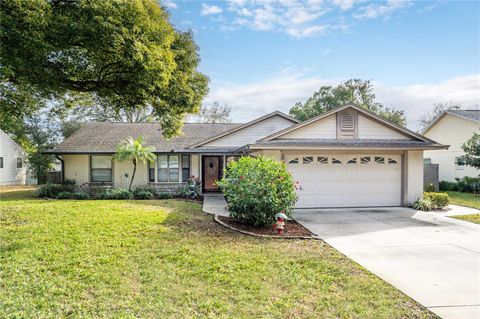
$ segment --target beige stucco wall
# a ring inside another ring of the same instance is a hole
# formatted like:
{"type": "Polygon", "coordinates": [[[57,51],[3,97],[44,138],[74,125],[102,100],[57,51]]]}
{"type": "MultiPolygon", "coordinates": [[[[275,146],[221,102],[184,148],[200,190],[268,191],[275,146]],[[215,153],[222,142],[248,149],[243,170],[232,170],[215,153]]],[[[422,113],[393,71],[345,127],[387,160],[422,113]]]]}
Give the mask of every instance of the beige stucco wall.
{"type": "Polygon", "coordinates": [[[424,134],[434,141],[451,146],[448,150],[425,151],[424,158],[430,158],[432,163],[439,164],[439,180],[454,181],[456,177],[460,178],[466,176],[470,176],[475,177],[479,175],[480,171],[468,166],[461,168],[456,167],[455,162],[455,158],[465,154],[461,148],[462,144],[470,138],[476,132],[480,132],[480,123],[453,115],[447,114],[435,125],[424,134]]]}
{"type": "Polygon", "coordinates": [[[405,166],[407,170],[406,175],[406,204],[412,203],[422,196],[423,192],[423,151],[407,151],[405,156],[407,162],[405,166]]]}
{"type": "Polygon", "coordinates": [[[193,153],[190,157],[190,162],[191,172],[190,174],[194,176],[199,178],[201,177],[200,168],[201,167],[200,162],[200,156],[198,155],[193,155],[193,153]]]}
{"type": "MultiPolygon", "coordinates": [[[[121,162],[114,160],[113,165],[113,179],[115,187],[128,188],[130,183],[133,170],[133,164],[130,162],[121,162]]],[[[137,163],[137,167],[135,175],[132,186],[142,185],[146,185],[148,183],[147,164],[142,162],[137,163]]]]}
{"type": "Polygon", "coordinates": [[[65,179],[71,179],[75,180],[77,184],[89,183],[89,155],[63,155],[62,157],[64,161],[65,179]]]}
{"type": "Polygon", "coordinates": [[[275,160],[280,161],[282,160],[281,155],[281,151],[279,150],[263,150],[262,153],[262,155],[268,158],[274,159],[275,160]]]}

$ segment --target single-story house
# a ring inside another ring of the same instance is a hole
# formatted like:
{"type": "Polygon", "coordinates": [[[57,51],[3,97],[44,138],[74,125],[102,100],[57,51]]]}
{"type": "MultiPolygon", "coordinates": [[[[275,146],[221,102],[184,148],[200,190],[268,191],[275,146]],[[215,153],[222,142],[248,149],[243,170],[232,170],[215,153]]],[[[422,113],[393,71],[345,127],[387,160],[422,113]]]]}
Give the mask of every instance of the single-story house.
{"type": "Polygon", "coordinates": [[[154,123],[87,123],[72,135],[50,152],[61,158],[64,164],[64,177],[92,185],[110,184],[116,187],[127,187],[132,171],[132,164],[111,159],[117,144],[123,139],[142,136],[147,143],[155,148],[158,160],[138,166],[134,185],[150,184],[163,191],[173,192],[192,175],[201,178],[203,192],[219,191],[215,181],[222,177],[223,169],[229,161],[245,155],[257,156],[261,155],[285,162],[294,179],[300,182],[298,208],[327,207],[398,206],[413,202],[423,194],[423,154],[425,150],[447,149],[448,147],[382,118],[374,113],[355,105],[348,104],[301,123],[288,115],[277,111],[243,124],[185,124],[182,135],[169,139],[164,138],[158,124],[154,123]]]}
{"type": "Polygon", "coordinates": [[[464,154],[462,145],[476,133],[480,133],[480,110],[450,110],[444,112],[431,123],[423,132],[425,136],[438,142],[450,145],[449,150],[445,149],[438,151],[425,151],[424,156],[424,160],[426,164],[439,164],[439,181],[455,181],[455,178],[461,178],[465,176],[476,177],[480,174],[480,170],[466,165],[463,159],[464,154]]]}

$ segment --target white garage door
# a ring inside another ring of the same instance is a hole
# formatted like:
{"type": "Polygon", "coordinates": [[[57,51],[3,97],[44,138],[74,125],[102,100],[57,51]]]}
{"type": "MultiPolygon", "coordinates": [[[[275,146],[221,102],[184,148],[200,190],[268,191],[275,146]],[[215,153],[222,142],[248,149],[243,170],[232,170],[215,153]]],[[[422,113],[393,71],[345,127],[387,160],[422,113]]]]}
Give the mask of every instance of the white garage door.
{"type": "Polygon", "coordinates": [[[294,181],[299,181],[297,208],[330,207],[352,207],[385,206],[401,206],[401,174],[400,155],[358,155],[336,154],[320,155],[296,154],[287,156],[286,160],[289,171],[293,174],[294,181]]]}

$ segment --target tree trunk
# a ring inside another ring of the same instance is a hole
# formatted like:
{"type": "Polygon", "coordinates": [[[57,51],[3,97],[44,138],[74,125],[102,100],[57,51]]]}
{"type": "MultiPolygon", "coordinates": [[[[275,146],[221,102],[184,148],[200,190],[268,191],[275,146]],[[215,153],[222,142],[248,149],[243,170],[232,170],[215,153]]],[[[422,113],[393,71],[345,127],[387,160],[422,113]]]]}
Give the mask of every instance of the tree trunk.
{"type": "Polygon", "coordinates": [[[129,187],[129,191],[131,191],[131,189],[133,182],[136,171],[136,167],[137,163],[136,159],[133,159],[133,164],[134,166],[132,175],[131,180],[129,187]]]}

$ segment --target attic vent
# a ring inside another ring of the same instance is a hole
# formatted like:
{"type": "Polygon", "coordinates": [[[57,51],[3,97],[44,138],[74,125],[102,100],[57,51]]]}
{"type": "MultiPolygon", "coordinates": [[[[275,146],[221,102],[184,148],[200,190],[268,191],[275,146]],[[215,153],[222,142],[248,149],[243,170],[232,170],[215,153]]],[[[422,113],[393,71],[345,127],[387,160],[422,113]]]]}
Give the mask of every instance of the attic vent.
{"type": "Polygon", "coordinates": [[[341,130],[344,131],[353,131],[354,129],[354,118],[352,114],[350,113],[346,113],[342,115],[341,120],[341,130]]]}
{"type": "Polygon", "coordinates": [[[337,137],[340,139],[351,139],[355,138],[356,134],[357,116],[356,112],[350,110],[346,110],[348,111],[340,112],[337,116],[337,137]]]}

